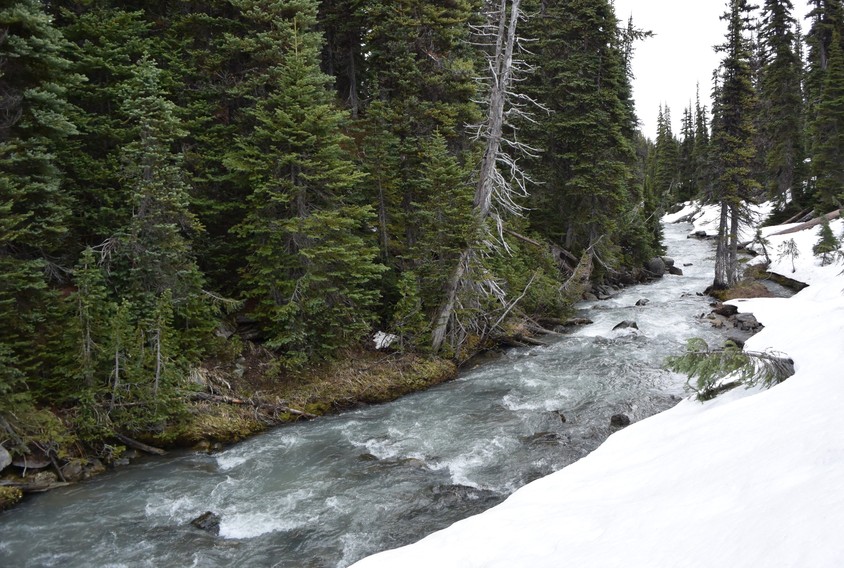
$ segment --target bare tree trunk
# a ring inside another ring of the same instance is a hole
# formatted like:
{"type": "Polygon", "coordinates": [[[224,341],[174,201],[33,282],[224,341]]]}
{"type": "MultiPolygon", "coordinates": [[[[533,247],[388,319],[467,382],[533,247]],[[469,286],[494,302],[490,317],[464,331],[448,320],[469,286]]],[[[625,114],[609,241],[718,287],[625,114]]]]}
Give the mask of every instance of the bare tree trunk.
{"type": "MultiPolygon", "coordinates": [[[[516,34],[518,22],[521,16],[520,9],[521,0],[498,0],[497,24],[494,28],[495,41],[494,50],[488,59],[491,76],[491,86],[486,120],[479,130],[479,135],[485,142],[485,149],[481,164],[473,203],[476,223],[482,227],[491,215],[493,198],[507,211],[516,209],[511,192],[512,188],[497,169],[498,163],[505,157],[501,151],[505,122],[505,109],[512,84],[513,72],[513,55],[516,44],[516,34]]],[[[442,347],[453,313],[457,297],[475,250],[475,243],[470,243],[462,253],[446,287],[444,301],[435,319],[432,334],[432,349],[436,352],[442,347]]],[[[488,27],[482,35],[493,36],[493,28],[488,27]]],[[[497,218],[500,234],[501,220],[497,218]]]]}
{"type": "Polygon", "coordinates": [[[730,205],[730,223],[729,246],[729,251],[727,271],[727,282],[728,286],[732,286],[736,284],[738,280],[738,237],[741,223],[739,206],[735,205],[730,205]]]}
{"type": "Polygon", "coordinates": [[[717,240],[715,263],[715,275],[713,285],[713,289],[724,289],[728,287],[728,258],[729,254],[728,247],[728,204],[722,200],[721,205],[719,228],[717,240]]]}
{"type": "Polygon", "coordinates": [[[154,379],[154,391],[153,389],[154,397],[157,399],[161,375],[162,375],[163,363],[161,349],[161,328],[160,324],[155,333],[156,363],[154,379]]]}

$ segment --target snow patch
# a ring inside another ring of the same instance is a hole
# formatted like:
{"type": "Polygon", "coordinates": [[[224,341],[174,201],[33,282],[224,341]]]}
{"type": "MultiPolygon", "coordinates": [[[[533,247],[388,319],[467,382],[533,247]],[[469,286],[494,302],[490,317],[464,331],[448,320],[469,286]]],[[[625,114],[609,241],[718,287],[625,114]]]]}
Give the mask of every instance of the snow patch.
{"type": "MultiPolygon", "coordinates": [[[[549,568],[561,565],[642,568],[661,566],[752,568],[758,566],[833,568],[844,566],[844,544],[839,531],[844,522],[844,436],[840,436],[840,414],[844,404],[844,278],[841,264],[822,267],[810,250],[819,238],[817,228],[777,237],[783,226],[762,231],[772,241],[773,259],[780,242],[793,238],[800,252],[792,272],[790,259],[775,260],[771,269],[812,285],[790,299],[772,298],[734,301],[742,312],[753,312],[766,327],[746,343],[749,350],[782,350],[795,360],[796,375],[771,389],[735,389],[705,404],[687,398],[674,408],[615,433],[596,451],[565,469],[523,487],[498,506],[431,535],[412,545],[378,554],[354,564],[358,568],[506,568],[549,568]]],[[[695,218],[695,230],[717,231],[717,209],[705,206],[695,218]]],[[[471,453],[460,463],[447,464],[456,482],[471,483],[465,474],[473,462],[471,453]]],[[[837,236],[844,230],[844,220],[831,224],[837,236]]],[[[746,227],[742,239],[751,240],[756,227],[746,227]]],[[[494,451],[494,439],[485,450],[494,451]]]]}

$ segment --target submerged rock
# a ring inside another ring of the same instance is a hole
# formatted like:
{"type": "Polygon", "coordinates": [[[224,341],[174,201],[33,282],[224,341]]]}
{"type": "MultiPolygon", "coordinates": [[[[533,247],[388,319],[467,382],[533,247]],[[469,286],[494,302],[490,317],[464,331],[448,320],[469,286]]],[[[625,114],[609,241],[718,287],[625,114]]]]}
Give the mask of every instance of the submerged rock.
{"type": "Polygon", "coordinates": [[[622,428],[631,425],[631,419],[625,414],[620,413],[612,416],[610,422],[611,427],[622,428]]]}
{"type": "Polygon", "coordinates": [[[0,446],[0,472],[12,463],[12,458],[8,451],[2,446],[0,446]]]}
{"type": "Polygon", "coordinates": [[[650,260],[646,263],[645,268],[648,272],[655,276],[660,277],[664,276],[667,268],[665,261],[659,257],[655,257],[650,260]]]}
{"type": "Polygon", "coordinates": [[[639,330],[638,324],[634,321],[630,320],[625,320],[617,324],[614,328],[613,326],[613,331],[617,330],[626,329],[632,329],[639,330]]]}
{"type": "Polygon", "coordinates": [[[210,533],[214,535],[219,535],[221,517],[213,512],[208,511],[191,521],[190,524],[196,528],[210,533]]]}

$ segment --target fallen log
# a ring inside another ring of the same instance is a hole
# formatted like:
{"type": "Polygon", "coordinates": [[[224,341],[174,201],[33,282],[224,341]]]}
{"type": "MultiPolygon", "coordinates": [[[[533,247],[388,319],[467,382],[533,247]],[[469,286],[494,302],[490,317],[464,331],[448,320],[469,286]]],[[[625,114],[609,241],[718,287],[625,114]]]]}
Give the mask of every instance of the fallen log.
{"type": "Polygon", "coordinates": [[[0,481],[0,487],[8,487],[17,488],[26,493],[39,493],[46,492],[53,489],[73,485],[68,482],[33,483],[2,480],[4,481],[0,481]]]}
{"type": "Polygon", "coordinates": [[[817,218],[788,229],[772,234],[775,235],[784,235],[799,232],[813,227],[823,223],[825,219],[831,221],[840,217],[840,210],[836,210],[817,218]]]}
{"type": "Polygon", "coordinates": [[[150,446],[121,434],[117,433],[113,436],[120,442],[134,449],[147,453],[161,456],[166,455],[166,451],[162,449],[150,446]]]}
{"type": "Polygon", "coordinates": [[[314,419],[318,416],[280,404],[275,404],[262,401],[245,400],[233,397],[212,394],[200,392],[191,393],[190,399],[196,401],[202,401],[245,406],[250,406],[257,411],[271,411],[271,414],[286,413],[308,419],[314,419]]]}

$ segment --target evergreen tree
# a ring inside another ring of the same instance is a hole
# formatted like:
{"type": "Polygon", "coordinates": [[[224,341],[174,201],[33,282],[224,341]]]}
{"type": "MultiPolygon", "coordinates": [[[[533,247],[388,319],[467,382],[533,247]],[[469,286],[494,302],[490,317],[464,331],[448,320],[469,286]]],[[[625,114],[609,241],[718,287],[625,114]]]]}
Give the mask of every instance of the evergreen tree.
{"type": "Polygon", "coordinates": [[[660,108],[657,123],[657,135],[655,149],[655,158],[653,188],[661,204],[677,200],[678,196],[677,187],[679,180],[679,166],[678,143],[673,133],[670,109],[666,106],[660,108]]]}
{"type": "Polygon", "coordinates": [[[130,190],[123,184],[120,148],[131,141],[133,134],[131,126],[120,113],[124,84],[132,76],[134,63],[152,47],[150,25],[139,11],[130,11],[122,6],[116,8],[112,2],[88,2],[84,0],[73,0],[60,3],[50,3],[57,23],[68,41],[65,51],[74,71],[84,76],[84,80],[67,94],[74,106],[72,117],[80,132],[59,150],[57,157],[65,174],[65,190],[73,209],[73,214],[69,219],[68,254],[72,264],[85,246],[96,246],[125,226],[132,215],[130,190]]]}
{"type": "Polygon", "coordinates": [[[121,148],[123,182],[131,194],[132,217],[126,228],[117,235],[113,278],[121,297],[127,298],[133,305],[140,320],[144,320],[160,309],[160,299],[166,292],[172,299],[175,322],[179,330],[179,342],[186,360],[195,360],[203,350],[205,341],[215,322],[208,297],[203,290],[204,279],[197,266],[190,238],[202,229],[189,207],[189,187],[183,167],[183,157],[172,148],[185,133],[176,115],[175,105],[165,97],[161,81],[161,72],[152,60],[145,57],[138,62],[131,78],[123,87],[124,102],[121,111],[134,128],[134,139],[121,148]]]}
{"type": "Polygon", "coordinates": [[[714,198],[721,206],[719,233],[716,254],[716,270],[713,287],[717,289],[732,286],[738,280],[738,265],[737,252],[739,224],[745,216],[746,202],[751,199],[758,185],[752,176],[752,165],[754,157],[754,142],[753,116],[755,100],[750,63],[750,48],[745,33],[751,8],[746,0],[729,0],[728,10],[722,18],[728,22],[727,42],[718,49],[725,54],[721,64],[721,83],[717,91],[715,114],[717,120],[713,122],[712,141],[713,157],[717,165],[714,183],[714,198]]]}
{"type": "Polygon", "coordinates": [[[62,187],[62,177],[55,159],[56,152],[76,130],[69,120],[72,110],[66,100],[67,88],[77,80],[69,71],[69,62],[63,57],[64,41],[38,0],[18,0],[0,5],[0,276],[0,345],[6,359],[16,361],[20,372],[27,377],[50,372],[49,358],[42,353],[42,336],[57,305],[57,298],[50,288],[62,273],[48,255],[58,252],[66,233],[69,204],[62,187]]]}
{"type": "Polygon", "coordinates": [[[815,178],[816,202],[819,208],[824,212],[838,208],[844,198],[844,52],[841,47],[840,36],[835,32],[829,54],[828,67],[824,78],[823,89],[818,106],[813,130],[814,136],[812,170],[815,178]]]}
{"type": "Polygon", "coordinates": [[[764,52],[759,82],[760,118],[760,136],[765,153],[759,157],[764,163],[765,176],[769,197],[775,200],[779,209],[784,209],[790,197],[798,203],[802,192],[801,166],[804,158],[803,129],[803,107],[801,83],[801,62],[794,50],[795,39],[794,32],[795,21],[792,16],[793,7],[790,0],[766,0],[763,8],[759,36],[764,52]]]}
{"type": "Polygon", "coordinates": [[[235,230],[248,246],[242,282],[244,296],[254,301],[254,311],[267,333],[269,345],[283,351],[290,366],[333,355],[337,349],[358,342],[373,322],[373,309],[378,296],[376,282],[382,268],[375,260],[377,253],[369,228],[374,220],[368,207],[352,204],[362,178],[342,148],[347,142],[340,129],[346,115],[334,108],[328,86],[330,79],[319,71],[320,36],[313,30],[316,22],[316,3],[311,1],[255,2],[241,2],[248,17],[254,17],[263,56],[269,58],[265,90],[260,91],[252,117],[256,124],[254,131],[240,139],[238,154],[229,162],[229,166],[248,175],[253,189],[248,201],[248,215],[235,230]]]}
{"type": "Polygon", "coordinates": [[[696,186],[695,141],[696,137],[694,127],[694,122],[693,111],[690,104],[684,111],[681,133],[681,138],[679,152],[678,183],[676,196],[679,201],[686,201],[692,199],[696,194],[696,186]]]}
{"type": "Polygon", "coordinates": [[[831,263],[839,251],[841,244],[837,237],[834,234],[827,218],[824,218],[822,223],[818,241],[813,247],[813,252],[815,256],[821,256],[821,267],[831,263]]]}
{"type": "MultiPolygon", "coordinates": [[[[530,20],[524,35],[538,40],[529,48],[533,55],[528,59],[539,69],[524,87],[529,95],[547,107],[551,112],[538,118],[536,125],[525,125],[526,137],[531,146],[544,150],[529,170],[538,183],[532,193],[529,217],[534,230],[577,255],[594,246],[605,261],[619,260],[617,245],[623,240],[621,234],[628,230],[645,230],[642,188],[635,185],[634,169],[636,161],[633,136],[635,121],[628,104],[629,86],[617,23],[611,4],[607,0],[543,2],[538,15],[530,20]],[[630,223],[627,215],[634,211],[640,222],[630,223]]],[[[631,251],[631,259],[647,251],[631,251]]]]}
{"type": "Polygon", "coordinates": [[[700,196],[706,196],[711,194],[712,188],[712,180],[710,158],[710,128],[705,105],[701,105],[699,91],[699,87],[696,94],[695,113],[695,128],[694,126],[695,137],[693,159],[695,170],[695,195],[700,196]]]}

